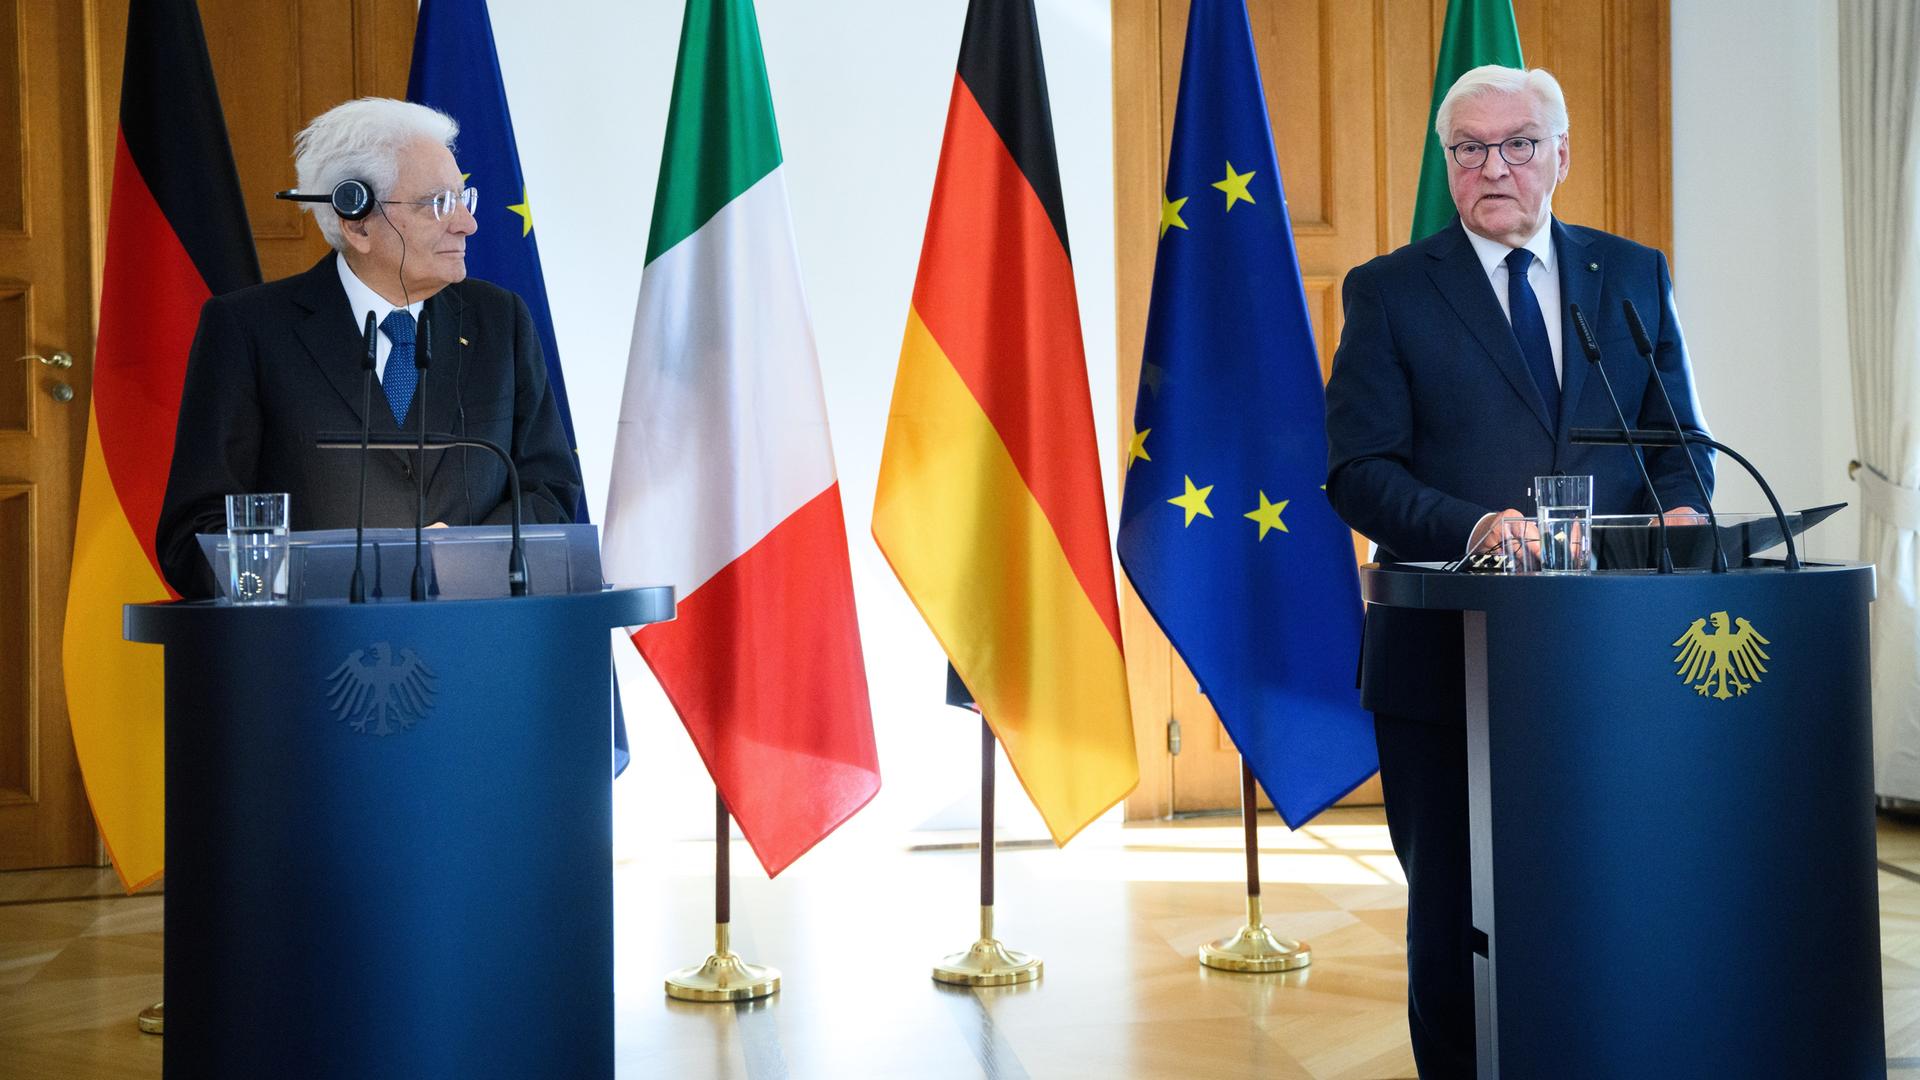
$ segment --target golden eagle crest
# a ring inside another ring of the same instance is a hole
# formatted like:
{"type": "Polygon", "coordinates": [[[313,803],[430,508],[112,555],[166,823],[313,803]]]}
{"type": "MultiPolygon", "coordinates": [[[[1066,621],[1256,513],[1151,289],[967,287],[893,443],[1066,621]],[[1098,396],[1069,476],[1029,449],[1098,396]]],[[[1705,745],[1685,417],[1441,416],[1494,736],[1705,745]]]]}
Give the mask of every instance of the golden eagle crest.
{"type": "Polygon", "coordinates": [[[413,649],[401,648],[395,660],[391,644],[383,642],[353,652],[326,678],[329,706],[339,719],[348,723],[357,732],[383,736],[412,728],[433,706],[436,677],[422,662],[413,649]]]}
{"type": "Polygon", "coordinates": [[[1744,618],[1729,618],[1727,611],[1711,613],[1713,632],[1706,632],[1707,618],[1695,619],[1687,631],[1672,644],[1681,648],[1674,661],[1678,666],[1677,676],[1691,685],[1698,694],[1724,700],[1747,692],[1767,670],[1765,663],[1771,656],[1761,647],[1771,643],[1744,618]]]}

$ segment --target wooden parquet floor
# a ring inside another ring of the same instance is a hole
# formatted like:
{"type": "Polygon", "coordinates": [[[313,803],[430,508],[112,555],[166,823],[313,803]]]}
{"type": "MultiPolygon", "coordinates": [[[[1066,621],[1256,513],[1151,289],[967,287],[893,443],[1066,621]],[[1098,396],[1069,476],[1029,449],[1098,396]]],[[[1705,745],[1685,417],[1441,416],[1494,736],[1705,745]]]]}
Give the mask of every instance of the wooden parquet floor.
{"type": "MultiPolygon", "coordinates": [[[[1238,823],[1225,818],[1092,830],[1064,851],[1025,848],[1000,854],[999,936],[1046,959],[1045,978],[1036,986],[969,991],[932,983],[929,964],[971,942],[977,925],[975,852],[907,850],[905,843],[829,842],[773,883],[759,875],[744,844],[735,847],[734,945],[744,957],[783,969],[783,991],[762,1003],[714,1006],[669,1002],[660,991],[664,972],[702,959],[711,942],[711,843],[662,843],[616,865],[616,1057],[621,1078],[938,1077],[973,1078],[1241,1077],[1376,1080],[1414,1076],[1403,1009],[1404,888],[1378,810],[1338,809],[1297,834],[1265,817],[1260,836],[1269,924],[1312,942],[1313,966],[1281,977],[1214,973],[1194,963],[1197,946],[1238,926],[1244,901],[1238,823]]],[[[0,1080],[114,1080],[160,1076],[162,1040],[137,1034],[134,1015],[161,996],[162,896],[122,897],[109,871],[73,870],[0,874],[0,1080]]],[[[1882,817],[1878,832],[1890,1077],[1920,1080],[1920,822],[1882,817]]]]}

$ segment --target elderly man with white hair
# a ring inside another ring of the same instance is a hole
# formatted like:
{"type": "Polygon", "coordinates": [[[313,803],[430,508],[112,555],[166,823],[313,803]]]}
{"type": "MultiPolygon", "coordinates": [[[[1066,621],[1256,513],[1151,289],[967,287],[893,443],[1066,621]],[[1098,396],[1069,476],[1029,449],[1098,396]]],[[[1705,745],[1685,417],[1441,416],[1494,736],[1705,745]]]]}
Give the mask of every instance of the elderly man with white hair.
{"type": "MultiPolygon", "coordinates": [[[[508,449],[520,474],[527,521],[569,522],[582,485],[548,384],[539,338],[525,302],[505,289],[466,276],[465,241],[475,230],[475,190],[466,187],[452,152],[458,124],[438,110],[402,101],[371,98],[344,103],[317,117],[295,140],[298,189],[284,194],[310,209],[333,252],[302,274],[211,299],[203,308],[185,379],[172,466],[156,536],[162,571],[183,597],[213,596],[215,583],[194,536],[224,530],[224,496],[235,493],[287,491],[295,530],[353,526],[359,483],[358,456],[314,447],[318,433],[362,427],[363,325],[370,314],[376,325],[376,378],[369,423],[375,434],[426,429],[484,438],[508,449]]],[[[511,513],[505,468],[491,456],[461,450],[428,456],[426,466],[426,521],[454,525],[507,522],[511,513]]],[[[417,510],[411,454],[376,451],[367,471],[366,520],[370,526],[411,526],[417,510]]]]}
{"type": "MultiPolygon", "coordinates": [[[[1590,378],[1569,311],[1576,303],[1596,335],[1624,412],[1637,428],[1669,425],[1657,385],[1636,350],[1622,302],[1631,301],[1654,341],[1656,365],[1684,426],[1704,431],[1662,253],[1628,240],[1554,219],[1550,197],[1569,171],[1571,134],[1561,87],[1546,71],[1484,66],[1463,74],[1445,97],[1435,119],[1458,217],[1441,231],[1350,271],[1344,285],[1345,323],[1328,385],[1329,499],[1346,523],[1378,544],[1381,562],[1451,560],[1487,542],[1493,521],[1528,505],[1534,476],[1591,474],[1596,513],[1653,512],[1632,456],[1618,448],[1572,445],[1571,428],[1618,426],[1601,378],[1590,378]]],[[[1373,608],[1368,611],[1361,662],[1362,703],[1374,713],[1389,831],[1408,879],[1409,1017],[1415,1055],[1423,1077],[1471,1077],[1475,1058],[1462,628],[1459,614],[1373,608]]],[[[1685,514],[1699,499],[1682,450],[1648,451],[1646,464],[1663,508],[1685,514]]],[[[1710,486],[1713,458],[1702,448],[1695,457],[1710,486]]]]}

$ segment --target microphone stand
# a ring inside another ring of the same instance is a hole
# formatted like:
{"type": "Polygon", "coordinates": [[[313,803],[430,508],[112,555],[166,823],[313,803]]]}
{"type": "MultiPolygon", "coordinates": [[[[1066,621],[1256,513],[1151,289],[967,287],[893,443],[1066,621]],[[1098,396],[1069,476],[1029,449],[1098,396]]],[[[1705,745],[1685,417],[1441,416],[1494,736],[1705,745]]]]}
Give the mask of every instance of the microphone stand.
{"type": "Polygon", "coordinates": [[[415,361],[418,374],[418,383],[411,407],[418,417],[418,435],[415,450],[416,506],[415,539],[415,562],[412,575],[410,594],[413,601],[423,601],[428,597],[423,562],[423,536],[425,509],[425,453],[427,446],[426,415],[427,374],[431,361],[431,328],[423,307],[420,325],[420,348],[416,349],[415,361]]]}
{"type": "MultiPolygon", "coordinates": [[[[1653,343],[1631,300],[1622,299],[1622,309],[1635,343],[1636,350],[1647,362],[1652,380],[1664,405],[1675,431],[1681,431],[1682,427],[1655,360],[1653,343]]],[[[1725,573],[1729,567],[1719,531],[1717,516],[1697,464],[1692,457],[1690,449],[1683,445],[1681,449],[1700,494],[1713,537],[1715,552],[1712,573],[1725,573]]]]}
{"type": "Polygon", "coordinates": [[[360,467],[356,511],[354,567],[349,590],[349,602],[365,603],[365,589],[363,569],[365,502],[371,416],[371,394],[377,363],[376,325],[373,310],[366,314],[364,330],[362,424],[360,444],[360,467]]]}
{"type": "Polygon", "coordinates": [[[1800,570],[1802,566],[1792,532],[1788,528],[1787,517],[1774,492],[1756,468],[1743,456],[1725,444],[1696,432],[1637,429],[1630,431],[1599,428],[1573,428],[1569,433],[1570,443],[1585,445],[1631,445],[1630,438],[1645,446],[1676,446],[1684,448],[1689,444],[1703,445],[1725,454],[1744,468],[1755,481],[1767,499],[1782,533],[1787,552],[1782,568],[1791,571],[1800,570]]]}
{"type": "MultiPolygon", "coordinates": [[[[522,532],[523,514],[519,474],[511,456],[499,445],[484,438],[437,433],[423,433],[418,439],[402,434],[370,436],[370,446],[383,449],[439,450],[460,447],[479,449],[493,454],[503,465],[508,475],[511,526],[508,577],[510,596],[524,596],[529,594],[529,578],[522,532]]],[[[352,449],[359,445],[353,433],[325,432],[316,437],[315,445],[321,449],[352,449]]]]}
{"type": "Polygon", "coordinates": [[[1655,508],[1660,548],[1658,574],[1674,574],[1663,507],[1645,465],[1644,459],[1625,418],[1601,359],[1601,353],[1591,328],[1577,304],[1570,304],[1569,309],[1582,349],[1594,370],[1600,374],[1606,393],[1619,421],[1621,431],[1638,467],[1650,498],[1655,508]]]}

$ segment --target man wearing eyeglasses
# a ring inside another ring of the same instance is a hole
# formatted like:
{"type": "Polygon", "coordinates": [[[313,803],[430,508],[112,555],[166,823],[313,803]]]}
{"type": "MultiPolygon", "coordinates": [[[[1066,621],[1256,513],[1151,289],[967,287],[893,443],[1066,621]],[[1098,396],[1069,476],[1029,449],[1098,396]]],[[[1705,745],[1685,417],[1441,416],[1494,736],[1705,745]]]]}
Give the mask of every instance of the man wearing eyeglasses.
{"type": "MultiPolygon", "coordinates": [[[[465,254],[478,200],[451,153],[458,124],[438,110],[398,100],[370,98],[345,103],[317,117],[295,140],[298,189],[283,194],[310,210],[333,251],[302,274],[212,299],[204,306],[189,362],[178,420],[174,458],[156,536],[163,573],[183,597],[212,597],[216,584],[194,537],[225,530],[224,496],[244,492],[288,492],[294,530],[353,526],[360,476],[358,455],[314,448],[316,433],[361,428],[365,319],[375,321],[376,378],[368,421],[374,434],[425,429],[479,437],[506,447],[520,473],[526,521],[569,522],[581,482],[547,380],[541,346],[528,308],[520,298],[490,283],[467,279],[465,254]]],[[[506,523],[511,515],[505,468],[490,455],[458,450],[426,457],[426,521],[446,524],[506,523]]],[[[389,451],[373,453],[367,470],[366,521],[369,526],[410,526],[416,513],[413,455],[389,451]]]]}
{"type": "MultiPolygon", "coordinates": [[[[1636,352],[1621,302],[1630,299],[1654,340],[1656,365],[1684,425],[1704,431],[1662,253],[1597,230],[1565,224],[1552,217],[1551,195],[1570,170],[1570,135],[1563,91],[1548,72],[1486,65],[1463,74],[1435,114],[1457,218],[1441,231],[1350,271],[1344,285],[1345,323],[1327,388],[1330,500],[1345,522],[1377,544],[1379,561],[1450,561],[1489,542],[1494,520],[1530,507],[1533,476],[1591,474],[1596,513],[1652,512],[1631,455],[1618,448],[1575,446],[1567,439],[1571,428],[1618,426],[1601,379],[1591,378],[1569,314],[1576,303],[1593,329],[1622,408],[1637,427],[1669,425],[1648,367],[1636,352]]],[[[1408,880],[1409,1018],[1415,1056],[1423,1078],[1472,1077],[1475,1051],[1462,633],[1459,615],[1369,607],[1361,661],[1362,703],[1374,713],[1389,828],[1408,880]]],[[[1649,450],[1646,466],[1669,513],[1687,513],[1698,499],[1682,450],[1649,450]]],[[[1710,485],[1712,455],[1701,449],[1695,458],[1710,485]]]]}

